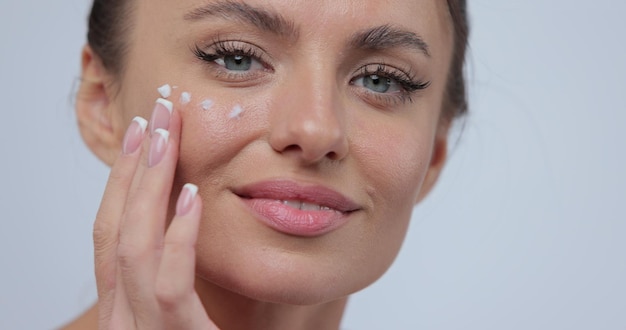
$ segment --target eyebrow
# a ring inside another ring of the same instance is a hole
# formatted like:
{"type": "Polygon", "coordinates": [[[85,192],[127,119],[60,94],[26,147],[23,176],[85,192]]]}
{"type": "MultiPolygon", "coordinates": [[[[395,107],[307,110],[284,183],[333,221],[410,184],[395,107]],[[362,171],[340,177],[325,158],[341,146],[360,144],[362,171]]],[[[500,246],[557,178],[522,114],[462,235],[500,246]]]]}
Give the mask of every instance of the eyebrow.
{"type": "MultiPolygon", "coordinates": [[[[262,8],[254,7],[246,3],[232,0],[224,0],[210,3],[192,10],[184,16],[185,20],[192,21],[199,21],[215,17],[238,20],[243,23],[251,25],[259,29],[288,39],[297,40],[299,36],[299,31],[294,22],[285,18],[279,14],[262,8]]],[[[416,50],[430,58],[429,46],[420,36],[415,33],[393,27],[389,25],[383,25],[355,33],[350,39],[350,45],[355,48],[365,50],[383,50],[393,48],[408,47],[416,50]]]]}
{"type": "Polygon", "coordinates": [[[291,39],[297,39],[299,34],[295,26],[294,22],[286,19],[278,13],[268,11],[262,8],[258,8],[242,2],[228,0],[210,3],[192,10],[184,16],[185,20],[192,21],[198,21],[214,17],[239,20],[243,23],[251,25],[263,31],[291,39]]]}
{"type": "Polygon", "coordinates": [[[429,46],[420,36],[412,32],[395,28],[389,25],[384,25],[358,32],[351,38],[350,44],[357,49],[372,50],[383,50],[391,48],[404,47],[412,48],[422,53],[428,57],[430,57],[429,46]]]}

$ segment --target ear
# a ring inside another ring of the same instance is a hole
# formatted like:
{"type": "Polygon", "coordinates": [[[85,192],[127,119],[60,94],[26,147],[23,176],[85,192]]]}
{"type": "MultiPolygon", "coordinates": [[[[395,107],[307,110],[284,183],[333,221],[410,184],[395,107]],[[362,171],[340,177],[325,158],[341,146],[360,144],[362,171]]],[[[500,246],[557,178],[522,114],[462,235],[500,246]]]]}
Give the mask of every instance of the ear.
{"type": "Polygon", "coordinates": [[[79,128],[82,137],[85,143],[88,147],[95,155],[109,166],[113,164],[120,151],[120,138],[113,126],[114,104],[112,101],[113,94],[111,84],[112,78],[105,69],[100,59],[93,51],[89,45],[85,45],[82,51],[82,70],[80,86],[76,98],[76,111],[79,128]]]}
{"type": "Polygon", "coordinates": [[[435,185],[447,160],[448,136],[450,125],[450,121],[446,120],[442,120],[437,130],[428,171],[426,175],[420,191],[415,203],[417,204],[425,198],[435,185]]]}

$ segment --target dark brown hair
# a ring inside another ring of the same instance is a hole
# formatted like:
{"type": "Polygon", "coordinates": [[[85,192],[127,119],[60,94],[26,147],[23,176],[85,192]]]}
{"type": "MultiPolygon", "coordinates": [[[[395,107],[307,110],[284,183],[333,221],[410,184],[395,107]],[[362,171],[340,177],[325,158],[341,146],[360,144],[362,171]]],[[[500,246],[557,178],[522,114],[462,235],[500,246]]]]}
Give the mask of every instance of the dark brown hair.
{"type": "Polygon", "coordinates": [[[94,0],[89,17],[87,39],[89,45],[92,49],[100,58],[104,67],[111,73],[117,76],[121,74],[123,70],[127,51],[129,48],[129,40],[130,32],[133,23],[128,19],[131,15],[131,4],[135,1],[121,0],[94,0]]]}
{"type": "Polygon", "coordinates": [[[452,119],[466,114],[468,110],[467,94],[465,82],[465,75],[464,68],[469,35],[469,23],[467,9],[466,0],[447,0],[450,13],[453,24],[454,34],[453,55],[447,84],[446,93],[443,106],[443,114],[444,118],[452,119]]]}
{"type": "MultiPolygon", "coordinates": [[[[132,22],[128,19],[133,8],[134,1],[124,0],[94,0],[89,18],[87,40],[93,50],[100,58],[105,68],[114,75],[119,76],[124,69],[126,54],[129,47],[129,39],[132,22]]],[[[466,0],[447,0],[449,10],[453,24],[454,36],[453,54],[443,107],[443,117],[447,119],[453,119],[466,113],[468,108],[464,68],[466,51],[468,42],[469,28],[466,6],[466,0]]]]}

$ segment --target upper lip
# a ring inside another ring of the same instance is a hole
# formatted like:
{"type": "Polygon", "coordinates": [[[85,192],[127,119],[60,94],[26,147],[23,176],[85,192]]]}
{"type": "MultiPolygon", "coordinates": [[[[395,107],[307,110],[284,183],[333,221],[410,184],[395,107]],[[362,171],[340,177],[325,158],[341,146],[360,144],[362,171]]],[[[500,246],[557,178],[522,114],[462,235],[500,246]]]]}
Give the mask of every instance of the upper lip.
{"type": "Polygon", "coordinates": [[[307,203],[315,204],[333,209],[344,213],[356,211],[362,208],[356,202],[336,191],[327,187],[320,185],[314,185],[302,184],[288,180],[275,180],[271,181],[264,181],[251,184],[240,187],[233,190],[235,194],[243,198],[252,199],[269,199],[287,201],[299,201],[307,203]]]}

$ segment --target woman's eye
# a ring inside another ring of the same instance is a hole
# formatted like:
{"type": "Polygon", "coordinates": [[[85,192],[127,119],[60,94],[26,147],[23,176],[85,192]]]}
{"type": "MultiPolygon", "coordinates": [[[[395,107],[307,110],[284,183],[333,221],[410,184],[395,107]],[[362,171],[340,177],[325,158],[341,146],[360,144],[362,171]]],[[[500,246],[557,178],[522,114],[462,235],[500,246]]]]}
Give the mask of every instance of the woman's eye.
{"type": "Polygon", "coordinates": [[[379,93],[390,93],[397,92],[401,91],[399,84],[393,79],[375,74],[368,74],[370,75],[365,75],[354,80],[354,85],[357,86],[366,88],[374,92],[379,93]]]}
{"type": "Polygon", "coordinates": [[[215,63],[221,66],[230,71],[248,71],[252,70],[263,69],[263,65],[257,60],[250,56],[242,55],[225,55],[216,59],[215,63]]]}

